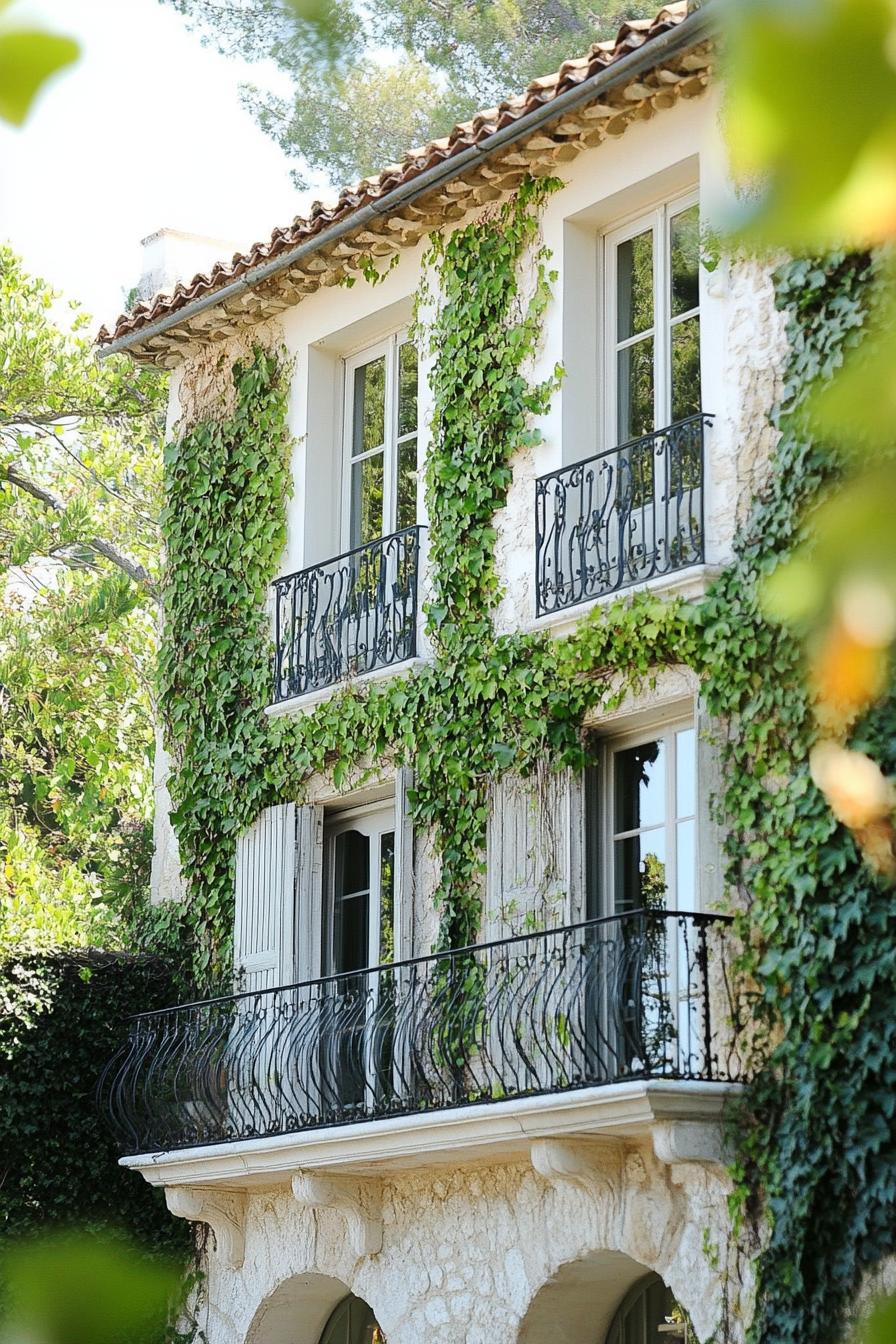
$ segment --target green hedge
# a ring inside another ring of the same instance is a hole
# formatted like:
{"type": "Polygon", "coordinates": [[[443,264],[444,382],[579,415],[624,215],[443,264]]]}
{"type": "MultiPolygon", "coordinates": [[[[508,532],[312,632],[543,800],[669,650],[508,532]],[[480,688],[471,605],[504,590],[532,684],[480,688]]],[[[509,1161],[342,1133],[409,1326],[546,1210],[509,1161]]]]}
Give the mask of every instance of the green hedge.
{"type": "Polygon", "coordinates": [[[116,1144],[95,1099],[97,1078],[124,1038],[124,1018],[135,1012],[163,1006],[175,997],[169,973],[158,959],[89,950],[33,954],[10,958],[0,964],[0,1238],[11,1239],[59,1226],[122,1228],[148,1249],[166,1251],[185,1258],[191,1246],[190,1225],[168,1214],[162,1192],[148,1186],[140,1176],[118,1166],[116,1144]]]}

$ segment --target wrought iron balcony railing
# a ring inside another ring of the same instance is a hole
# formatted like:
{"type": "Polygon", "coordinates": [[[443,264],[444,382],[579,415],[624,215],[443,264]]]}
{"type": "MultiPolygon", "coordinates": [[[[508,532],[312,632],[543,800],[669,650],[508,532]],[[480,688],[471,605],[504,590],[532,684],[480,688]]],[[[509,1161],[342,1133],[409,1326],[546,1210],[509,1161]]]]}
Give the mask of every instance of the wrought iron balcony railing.
{"type": "Polygon", "coordinates": [[[412,527],[346,552],[330,560],[274,581],[275,629],[274,703],[337,683],[342,680],[405,661],[415,655],[420,544],[420,527],[412,527]]]}
{"type": "Polygon", "coordinates": [[[590,599],[699,563],[704,557],[703,490],[704,478],[704,428],[712,424],[712,416],[696,415],[651,434],[543,476],[536,480],[536,615],[551,614],[590,599]]]}
{"type": "Polygon", "coordinates": [[[133,1018],[127,1042],[107,1069],[100,1089],[124,1151],[134,1154],[284,1134],[321,1127],[640,1079],[736,1080],[739,1074],[734,1003],[724,958],[724,920],[715,916],[640,910],[629,914],[276,989],[199,1002],[133,1018]]]}

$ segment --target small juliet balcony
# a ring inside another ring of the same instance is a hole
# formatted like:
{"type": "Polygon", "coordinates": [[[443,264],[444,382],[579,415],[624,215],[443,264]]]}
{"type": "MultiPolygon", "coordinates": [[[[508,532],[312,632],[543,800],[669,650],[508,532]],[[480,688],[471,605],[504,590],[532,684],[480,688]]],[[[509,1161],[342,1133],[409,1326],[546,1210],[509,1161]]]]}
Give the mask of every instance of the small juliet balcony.
{"type": "Polygon", "coordinates": [[[578,604],[700,564],[704,559],[704,430],[712,424],[712,416],[700,414],[541,477],[536,482],[536,616],[550,616],[578,604]]]}
{"type": "Polygon", "coordinates": [[[407,661],[416,656],[418,596],[422,528],[415,526],[371,542],[274,581],[274,705],[407,661]]]}
{"type": "Polygon", "coordinates": [[[644,1136],[656,1121],[717,1121],[723,1099],[741,1077],[735,1005],[725,957],[726,919],[711,915],[641,911],[298,984],[184,1005],[132,1018],[127,1042],[107,1069],[101,1093],[125,1155],[162,1154],[124,1159],[155,1181],[183,1179],[187,1161],[196,1179],[239,1181],[250,1170],[256,1180],[317,1163],[332,1168],[427,1160],[440,1149],[452,1161],[462,1149],[475,1156],[511,1151],[539,1137],[569,1134],[644,1136]]]}

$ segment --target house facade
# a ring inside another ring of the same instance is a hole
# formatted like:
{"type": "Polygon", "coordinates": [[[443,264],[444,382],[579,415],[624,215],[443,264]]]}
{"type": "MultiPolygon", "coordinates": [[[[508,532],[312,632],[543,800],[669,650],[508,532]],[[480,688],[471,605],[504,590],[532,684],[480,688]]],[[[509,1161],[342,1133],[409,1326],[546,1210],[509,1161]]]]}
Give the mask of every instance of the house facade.
{"type": "MultiPolygon", "coordinates": [[[[457,645],[441,606],[448,528],[438,492],[451,408],[439,400],[448,356],[432,333],[456,295],[432,239],[509,228],[522,184],[556,179],[531,205],[535,226],[516,256],[509,324],[531,315],[539,330],[521,370],[527,387],[551,386],[516,443],[491,521],[490,600],[484,618],[483,667],[503,659],[523,676],[545,648],[561,659],[623,610],[650,626],[658,608],[686,615],[729,564],[775,440],[768,416],[778,397],[786,346],[768,269],[755,259],[715,255],[714,232],[729,200],[709,21],[675,4],[455,131],[247,253],[123,317],[102,345],[171,368],[173,434],[234,412],[233,366],[257,348],[282,352],[291,452],[284,546],[265,606],[273,654],[268,697],[256,716],[274,743],[313,742],[314,727],[416,696],[417,718],[400,747],[359,737],[358,758],[312,764],[232,840],[234,993],[137,1019],[110,1081],[110,1104],[130,1168],[164,1190],[171,1211],[211,1229],[199,1324],[211,1344],[343,1344],[349,1341],[626,1344],[742,1336],[751,1308],[752,1271],[730,1231],[724,1119],[745,1078],[718,809],[722,760],[696,668],[660,649],[639,674],[582,663],[568,681],[600,679],[601,694],[581,693],[576,753],[528,752],[502,739],[481,790],[474,936],[460,938],[446,913],[445,868],[455,861],[421,788],[422,754],[434,751],[428,707],[470,673],[472,643],[457,645]]],[[[169,811],[177,769],[158,751],[155,900],[190,900],[169,811]]],[[[443,791],[463,790],[465,744],[449,727],[443,791]]],[[[469,486],[478,488],[472,440],[469,486]]]]}

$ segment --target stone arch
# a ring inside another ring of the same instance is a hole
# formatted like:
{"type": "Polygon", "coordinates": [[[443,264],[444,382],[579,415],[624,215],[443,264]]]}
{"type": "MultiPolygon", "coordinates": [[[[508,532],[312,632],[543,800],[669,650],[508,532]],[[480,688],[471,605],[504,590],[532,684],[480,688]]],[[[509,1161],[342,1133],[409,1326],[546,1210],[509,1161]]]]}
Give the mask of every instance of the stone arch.
{"type": "Polygon", "coordinates": [[[345,1282],[332,1276],[316,1273],[298,1273],[281,1282],[262,1302],[256,1311],[246,1335],[245,1344],[319,1344],[321,1334],[336,1307],[353,1290],[345,1282]]]}
{"type": "Polygon", "coordinates": [[[627,1295],[640,1280],[652,1273],[652,1268],[619,1251],[599,1250],[565,1263],[534,1293],[520,1327],[517,1344],[603,1344],[618,1309],[627,1295]]]}

